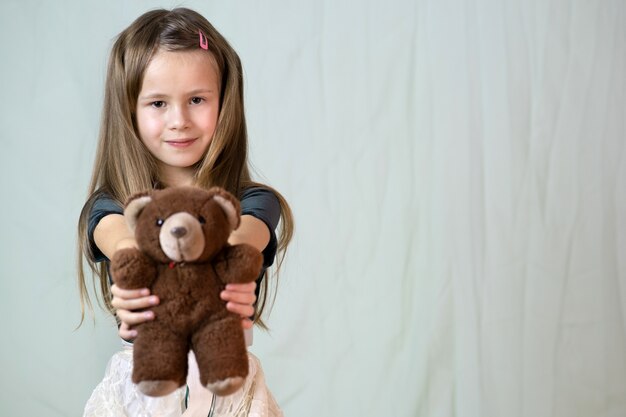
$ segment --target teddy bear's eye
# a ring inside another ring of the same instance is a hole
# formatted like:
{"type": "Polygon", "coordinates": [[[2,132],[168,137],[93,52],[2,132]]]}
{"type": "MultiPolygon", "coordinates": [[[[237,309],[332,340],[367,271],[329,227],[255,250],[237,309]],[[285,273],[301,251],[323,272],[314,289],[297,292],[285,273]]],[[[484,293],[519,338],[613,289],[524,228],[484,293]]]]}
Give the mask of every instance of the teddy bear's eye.
{"type": "Polygon", "coordinates": [[[156,225],[160,227],[161,226],[162,226],[164,222],[163,219],[157,219],[156,221],[156,225]]]}
{"type": "Polygon", "coordinates": [[[205,218],[203,216],[200,216],[199,215],[198,220],[200,223],[201,224],[205,224],[206,222],[205,218]]]}

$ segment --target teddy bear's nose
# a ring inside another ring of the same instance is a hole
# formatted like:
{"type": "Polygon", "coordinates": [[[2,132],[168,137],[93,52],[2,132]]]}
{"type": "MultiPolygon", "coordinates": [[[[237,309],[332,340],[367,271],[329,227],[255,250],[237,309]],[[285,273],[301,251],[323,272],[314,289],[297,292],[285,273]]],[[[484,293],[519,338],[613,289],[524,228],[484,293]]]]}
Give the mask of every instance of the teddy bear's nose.
{"type": "Polygon", "coordinates": [[[171,229],[170,232],[174,237],[179,238],[185,236],[187,233],[187,229],[184,227],[175,227],[171,229]]]}

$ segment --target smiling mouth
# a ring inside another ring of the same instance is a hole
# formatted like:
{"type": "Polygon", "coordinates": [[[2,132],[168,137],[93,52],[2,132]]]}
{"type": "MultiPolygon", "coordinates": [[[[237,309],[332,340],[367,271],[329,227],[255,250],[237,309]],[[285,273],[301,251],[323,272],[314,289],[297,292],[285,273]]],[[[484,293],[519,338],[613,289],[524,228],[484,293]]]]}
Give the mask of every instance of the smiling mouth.
{"type": "Polygon", "coordinates": [[[164,141],[169,145],[174,147],[181,148],[188,147],[196,141],[196,139],[179,139],[181,140],[176,140],[164,141]]]}

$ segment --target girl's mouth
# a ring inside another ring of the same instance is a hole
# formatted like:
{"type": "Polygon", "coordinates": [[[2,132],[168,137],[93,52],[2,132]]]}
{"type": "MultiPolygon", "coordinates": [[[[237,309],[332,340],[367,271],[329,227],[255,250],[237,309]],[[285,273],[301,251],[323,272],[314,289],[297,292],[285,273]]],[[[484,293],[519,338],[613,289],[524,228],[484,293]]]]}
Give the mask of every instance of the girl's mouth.
{"type": "Polygon", "coordinates": [[[174,147],[179,148],[183,148],[191,146],[196,140],[197,139],[177,139],[179,140],[174,140],[166,141],[167,144],[174,147]]]}

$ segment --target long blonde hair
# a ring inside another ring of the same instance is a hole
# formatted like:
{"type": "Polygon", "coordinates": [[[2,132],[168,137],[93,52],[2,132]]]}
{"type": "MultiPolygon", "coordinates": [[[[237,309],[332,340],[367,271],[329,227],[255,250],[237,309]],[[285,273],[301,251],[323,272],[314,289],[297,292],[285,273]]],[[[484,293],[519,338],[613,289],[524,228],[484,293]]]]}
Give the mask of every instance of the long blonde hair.
{"type": "MultiPolygon", "coordinates": [[[[247,135],[243,99],[243,77],[240,59],[226,40],[203,16],[188,8],[177,8],[170,11],[161,9],[147,12],[138,18],[117,37],[110,54],[106,79],[102,118],[94,166],[88,192],[90,196],[81,212],[78,227],[78,279],[81,307],[81,324],[84,318],[86,307],[93,312],[93,307],[89,296],[83,264],[84,259],[98,278],[100,294],[106,308],[113,313],[107,270],[104,263],[96,264],[88,239],[88,218],[96,198],[104,192],[122,204],[134,193],[155,187],[159,181],[156,161],[139,138],[135,117],[135,110],[145,71],[157,50],[178,51],[199,50],[199,30],[207,38],[208,51],[215,60],[221,78],[220,101],[220,112],[215,132],[206,154],[196,165],[195,184],[202,187],[220,186],[239,197],[247,187],[262,186],[274,192],[280,201],[281,215],[275,276],[280,268],[293,233],[293,217],[288,204],[278,192],[270,187],[252,181],[247,156],[247,135]]],[[[269,300],[270,287],[266,276],[262,283],[261,293],[258,302],[256,321],[261,327],[266,327],[260,317],[269,300]]]]}

